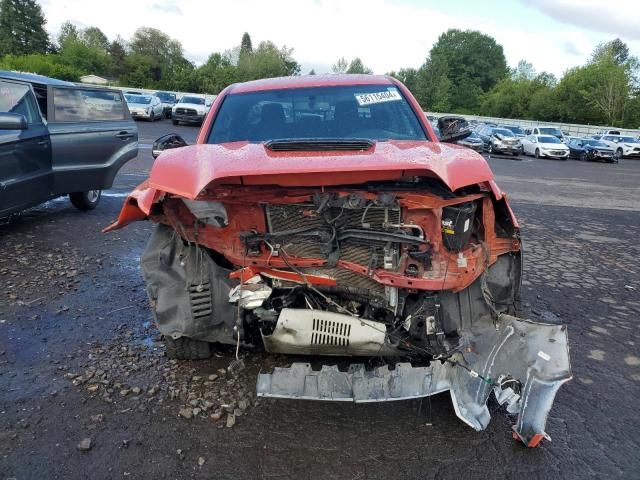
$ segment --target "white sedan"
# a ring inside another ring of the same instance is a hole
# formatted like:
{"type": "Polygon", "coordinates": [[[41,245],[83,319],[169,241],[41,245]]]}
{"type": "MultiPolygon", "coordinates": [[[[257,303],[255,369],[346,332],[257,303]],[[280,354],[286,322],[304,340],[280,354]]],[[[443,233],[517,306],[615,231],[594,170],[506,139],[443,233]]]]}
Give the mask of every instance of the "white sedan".
{"type": "Polygon", "coordinates": [[[143,118],[152,122],[158,119],[162,119],[164,115],[164,109],[162,103],[158,97],[154,95],[142,95],[126,94],[125,97],[131,115],[134,119],[143,118]]]}
{"type": "Polygon", "coordinates": [[[523,151],[524,155],[533,155],[537,158],[547,157],[567,160],[569,156],[569,149],[566,144],[562,143],[557,137],[549,135],[529,135],[521,139],[523,151]]]}

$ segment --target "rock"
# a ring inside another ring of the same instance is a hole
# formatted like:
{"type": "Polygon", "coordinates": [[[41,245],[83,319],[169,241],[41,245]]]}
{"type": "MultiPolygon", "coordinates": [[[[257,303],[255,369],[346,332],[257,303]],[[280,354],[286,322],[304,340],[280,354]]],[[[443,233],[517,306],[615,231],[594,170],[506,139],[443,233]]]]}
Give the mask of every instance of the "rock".
{"type": "Polygon", "coordinates": [[[192,379],[193,382],[198,382],[203,378],[200,376],[193,376],[192,379]]]}
{"type": "Polygon", "coordinates": [[[130,390],[128,389],[124,389],[120,390],[120,395],[123,396],[127,396],[130,392],[130,390]]]}
{"type": "Polygon", "coordinates": [[[235,408],[237,409],[234,409],[234,416],[237,417],[241,416],[242,415],[242,411],[239,408],[235,408]]]}
{"type": "Polygon", "coordinates": [[[211,381],[215,381],[218,377],[218,375],[214,374],[212,374],[208,376],[208,380],[211,381]]]}
{"type": "Polygon", "coordinates": [[[199,457],[198,462],[198,464],[200,467],[204,465],[205,461],[206,460],[202,457],[199,457]]]}
{"type": "Polygon", "coordinates": [[[222,416],[222,412],[218,411],[211,414],[210,417],[214,422],[216,422],[220,420],[222,416]]]}
{"type": "Polygon", "coordinates": [[[133,387],[131,390],[131,392],[135,395],[139,395],[141,392],[141,388],[139,387],[133,387]]]}
{"type": "Polygon", "coordinates": [[[98,384],[91,384],[87,386],[87,391],[91,393],[94,393],[98,391],[100,385],[98,384]]]}
{"type": "Polygon", "coordinates": [[[189,408],[184,408],[179,411],[179,415],[187,419],[191,419],[192,418],[194,413],[193,409],[189,408]]]}
{"type": "Polygon", "coordinates": [[[200,402],[199,401],[198,399],[194,399],[190,401],[189,404],[194,407],[198,406],[200,402]]]}
{"type": "Polygon", "coordinates": [[[198,408],[194,408],[193,411],[193,416],[197,416],[201,413],[202,409],[198,408]]]}
{"type": "Polygon", "coordinates": [[[222,368],[217,371],[220,376],[225,376],[227,372],[226,371],[224,368],[222,368]]]}
{"type": "Polygon", "coordinates": [[[92,422],[95,423],[99,423],[103,422],[105,417],[104,416],[103,414],[95,414],[97,415],[93,415],[90,417],[92,422]]]}
{"type": "Polygon", "coordinates": [[[77,446],[78,450],[83,451],[89,451],[92,447],[92,442],[91,438],[85,438],[81,440],[77,446]]]}
{"type": "Polygon", "coordinates": [[[231,428],[235,425],[236,421],[236,419],[235,415],[231,414],[228,414],[227,417],[226,422],[226,426],[227,428],[231,428]]]}
{"type": "Polygon", "coordinates": [[[249,406],[249,401],[245,399],[243,399],[238,402],[238,407],[242,412],[246,411],[249,406]]]}

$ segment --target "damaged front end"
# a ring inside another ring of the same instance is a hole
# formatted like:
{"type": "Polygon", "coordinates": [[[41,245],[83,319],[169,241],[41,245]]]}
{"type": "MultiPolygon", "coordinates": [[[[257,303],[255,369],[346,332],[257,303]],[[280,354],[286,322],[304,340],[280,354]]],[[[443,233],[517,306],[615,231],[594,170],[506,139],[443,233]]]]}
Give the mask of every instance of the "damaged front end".
{"type": "Polygon", "coordinates": [[[324,187],[234,186],[219,185],[203,189],[195,199],[147,189],[129,199],[129,217],[134,220],[144,216],[130,205],[146,203],[149,218],[159,224],[142,258],[142,268],[158,328],[166,338],[262,347],[277,354],[336,357],[317,370],[305,361],[258,376],[257,395],[265,397],[364,402],[412,399],[449,391],[458,416],[475,430],[485,429],[490,419],[487,403],[491,391],[509,413],[518,414],[513,436],[531,447],[548,437],[544,425],[558,388],[571,378],[566,327],[538,323],[518,318],[522,262],[519,229],[505,200],[481,185],[452,191],[436,179],[414,177],[324,187]],[[344,357],[363,357],[344,366],[344,357]]]}

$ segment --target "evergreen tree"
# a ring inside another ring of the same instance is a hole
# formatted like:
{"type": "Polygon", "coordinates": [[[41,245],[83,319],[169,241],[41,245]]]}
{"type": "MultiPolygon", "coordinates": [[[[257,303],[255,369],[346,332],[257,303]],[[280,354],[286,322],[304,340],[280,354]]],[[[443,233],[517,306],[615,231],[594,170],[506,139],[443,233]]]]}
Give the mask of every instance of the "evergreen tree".
{"type": "Polygon", "coordinates": [[[248,32],[245,32],[242,37],[241,41],[240,50],[240,54],[241,56],[246,55],[250,55],[253,53],[252,42],[250,36],[248,32]]]}
{"type": "Polygon", "coordinates": [[[0,55],[12,54],[17,55],[24,55],[36,53],[46,53],[50,48],[49,36],[44,28],[46,21],[40,5],[34,0],[0,0],[0,55]]]}

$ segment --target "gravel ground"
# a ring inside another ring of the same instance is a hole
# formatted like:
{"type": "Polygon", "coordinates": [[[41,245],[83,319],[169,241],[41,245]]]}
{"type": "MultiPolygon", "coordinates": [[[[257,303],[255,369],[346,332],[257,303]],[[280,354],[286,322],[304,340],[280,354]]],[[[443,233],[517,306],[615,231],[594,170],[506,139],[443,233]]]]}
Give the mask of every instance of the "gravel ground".
{"type": "Polygon", "coordinates": [[[242,352],[247,368],[240,373],[227,371],[233,352],[222,348],[212,359],[200,362],[173,362],[166,359],[151,317],[139,268],[139,256],[150,233],[150,225],[142,222],[106,236],[99,231],[117,215],[125,194],[143,178],[152,163],[149,146],[160,134],[177,131],[193,142],[197,128],[173,126],[167,121],[140,125],[141,154],[125,167],[97,210],[79,213],[63,198],[29,211],[0,231],[0,479],[159,478],[381,479],[396,478],[527,478],[563,479],[640,478],[637,402],[640,391],[640,336],[637,325],[640,308],[640,246],[640,161],[623,160],[619,165],[494,157],[489,159],[500,185],[508,194],[522,226],[525,245],[525,301],[530,317],[556,317],[568,324],[574,380],[561,388],[547,425],[553,441],[531,451],[510,439],[511,420],[493,406],[489,429],[475,433],[456,418],[449,397],[445,393],[419,403],[415,401],[373,405],[255,400],[254,389],[257,372],[283,360],[260,352],[242,352]]]}

